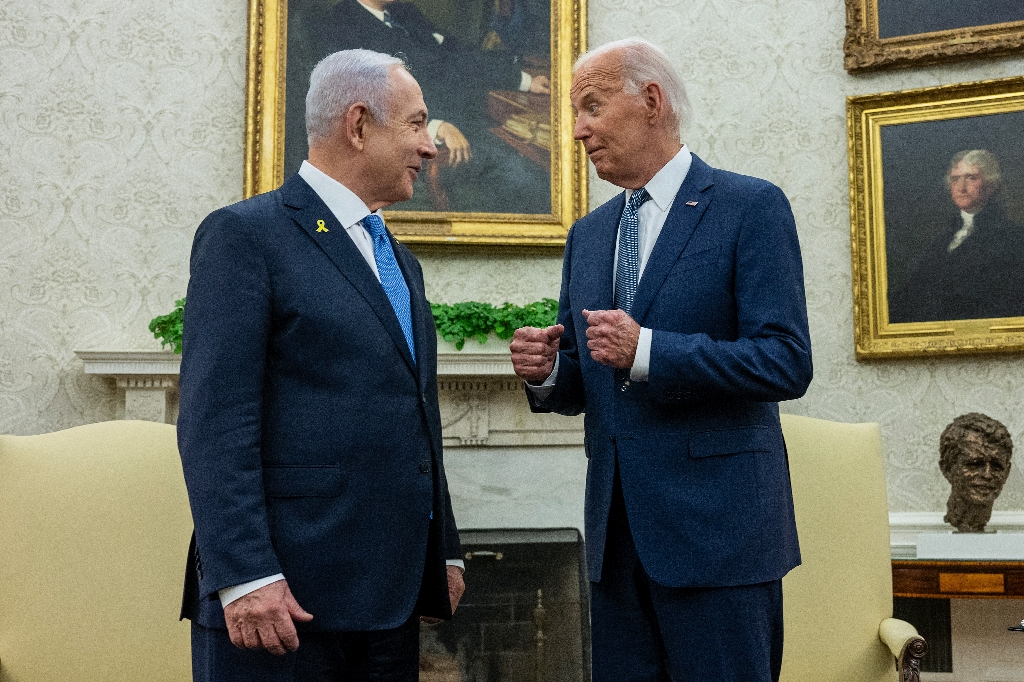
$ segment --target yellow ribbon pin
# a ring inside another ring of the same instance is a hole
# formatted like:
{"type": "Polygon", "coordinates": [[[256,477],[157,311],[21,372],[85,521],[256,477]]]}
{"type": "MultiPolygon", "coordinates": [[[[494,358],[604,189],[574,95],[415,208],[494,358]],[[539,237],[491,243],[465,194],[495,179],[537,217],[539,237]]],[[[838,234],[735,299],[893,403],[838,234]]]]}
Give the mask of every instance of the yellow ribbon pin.
{"type": "Polygon", "coordinates": [[[321,219],[317,221],[317,232],[329,232],[328,228],[326,228],[325,223],[325,221],[321,219]]]}

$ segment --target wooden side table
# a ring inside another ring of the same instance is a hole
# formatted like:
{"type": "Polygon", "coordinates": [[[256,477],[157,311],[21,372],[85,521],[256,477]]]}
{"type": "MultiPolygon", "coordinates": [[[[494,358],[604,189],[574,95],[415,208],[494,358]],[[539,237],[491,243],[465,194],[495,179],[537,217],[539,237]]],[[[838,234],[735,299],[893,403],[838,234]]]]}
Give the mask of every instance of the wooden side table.
{"type": "Polygon", "coordinates": [[[895,597],[938,598],[944,599],[957,598],[989,599],[996,598],[1024,598],[1024,561],[968,561],[914,560],[892,560],[893,582],[893,593],[895,597]]]}

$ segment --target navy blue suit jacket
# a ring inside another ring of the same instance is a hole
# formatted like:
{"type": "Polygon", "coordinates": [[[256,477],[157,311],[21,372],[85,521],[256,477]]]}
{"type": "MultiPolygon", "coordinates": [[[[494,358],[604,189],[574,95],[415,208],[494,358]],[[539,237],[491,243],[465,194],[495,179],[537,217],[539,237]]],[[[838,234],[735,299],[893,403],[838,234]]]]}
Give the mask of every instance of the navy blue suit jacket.
{"type": "Polygon", "coordinates": [[[631,529],[639,556],[650,577],[668,587],[744,585],[778,579],[800,562],[786,452],[776,402],[802,396],[811,380],[812,369],[800,251],[792,213],[782,190],[765,181],[714,169],[695,156],[637,286],[632,315],[640,325],[653,330],[648,382],[630,382],[628,373],[594,362],[587,348],[586,323],[580,310],[613,309],[613,257],[624,199],[621,194],[577,222],[568,234],[558,321],[566,327],[560,344],[558,377],[551,395],[541,402],[528,392],[533,409],[571,415],[585,411],[586,451],[589,460],[585,516],[589,577],[600,581],[616,458],[631,529]]]}
{"type": "Polygon", "coordinates": [[[417,605],[420,615],[450,617],[445,560],[461,556],[442,460],[442,440],[436,381],[436,337],[419,264],[406,248],[391,240],[410,291],[417,362],[413,362],[397,318],[383,288],[343,227],[305,181],[295,174],[279,189],[216,211],[205,219],[195,235],[185,313],[178,439],[195,526],[195,537],[187,571],[183,615],[209,627],[225,626],[216,590],[282,572],[299,604],[315,616],[306,630],[367,630],[393,628],[405,622],[417,605]]]}

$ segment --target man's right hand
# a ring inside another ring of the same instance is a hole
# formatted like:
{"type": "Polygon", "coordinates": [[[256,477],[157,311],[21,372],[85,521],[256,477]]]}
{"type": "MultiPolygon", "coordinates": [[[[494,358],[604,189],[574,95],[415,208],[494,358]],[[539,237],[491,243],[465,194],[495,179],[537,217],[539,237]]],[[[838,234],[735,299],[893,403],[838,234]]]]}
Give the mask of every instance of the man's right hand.
{"type": "Polygon", "coordinates": [[[559,346],[560,338],[564,330],[563,325],[556,325],[543,329],[525,326],[515,331],[510,347],[512,361],[515,373],[524,380],[535,383],[544,381],[552,373],[559,346]]]}
{"type": "Polygon", "coordinates": [[[472,152],[470,144],[468,140],[459,129],[449,122],[445,121],[438,127],[437,134],[437,139],[441,141],[449,149],[448,164],[452,167],[456,167],[463,163],[468,162],[472,157],[472,152]]]}
{"type": "Polygon", "coordinates": [[[307,622],[313,619],[313,615],[306,612],[294,599],[285,579],[264,586],[224,606],[224,613],[230,639],[236,647],[251,649],[266,648],[271,654],[282,655],[299,647],[299,638],[293,621],[307,622]]]}

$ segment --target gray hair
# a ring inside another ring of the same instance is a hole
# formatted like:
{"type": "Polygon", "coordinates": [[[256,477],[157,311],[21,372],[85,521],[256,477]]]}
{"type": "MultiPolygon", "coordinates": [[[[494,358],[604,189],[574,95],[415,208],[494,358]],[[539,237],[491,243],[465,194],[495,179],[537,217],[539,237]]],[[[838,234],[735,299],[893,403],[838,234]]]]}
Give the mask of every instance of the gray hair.
{"type": "Polygon", "coordinates": [[[952,170],[961,162],[976,166],[983,175],[988,184],[996,186],[1001,182],[1001,173],[1000,166],[995,156],[988,150],[976,149],[962,151],[956,154],[951,161],[945,177],[947,188],[951,183],[952,170]]]}
{"type": "Polygon", "coordinates": [[[691,122],[692,110],[684,85],[666,54],[658,47],[640,37],[630,37],[605,44],[591,50],[580,56],[573,67],[573,74],[594,57],[614,51],[621,51],[623,74],[623,92],[637,96],[645,85],[655,82],[660,85],[668,100],[669,120],[675,128],[684,128],[691,122]]]}
{"type": "Polygon", "coordinates": [[[363,102],[377,123],[386,124],[390,115],[389,104],[391,93],[390,73],[395,67],[403,65],[402,60],[385,54],[363,49],[356,49],[336,52],[322,59],[315,67],[310,76],[310,85],[306,98],[306,127],[308,142],[310,147],[332,136],[338,118],[354,104],[363,102]]]}

